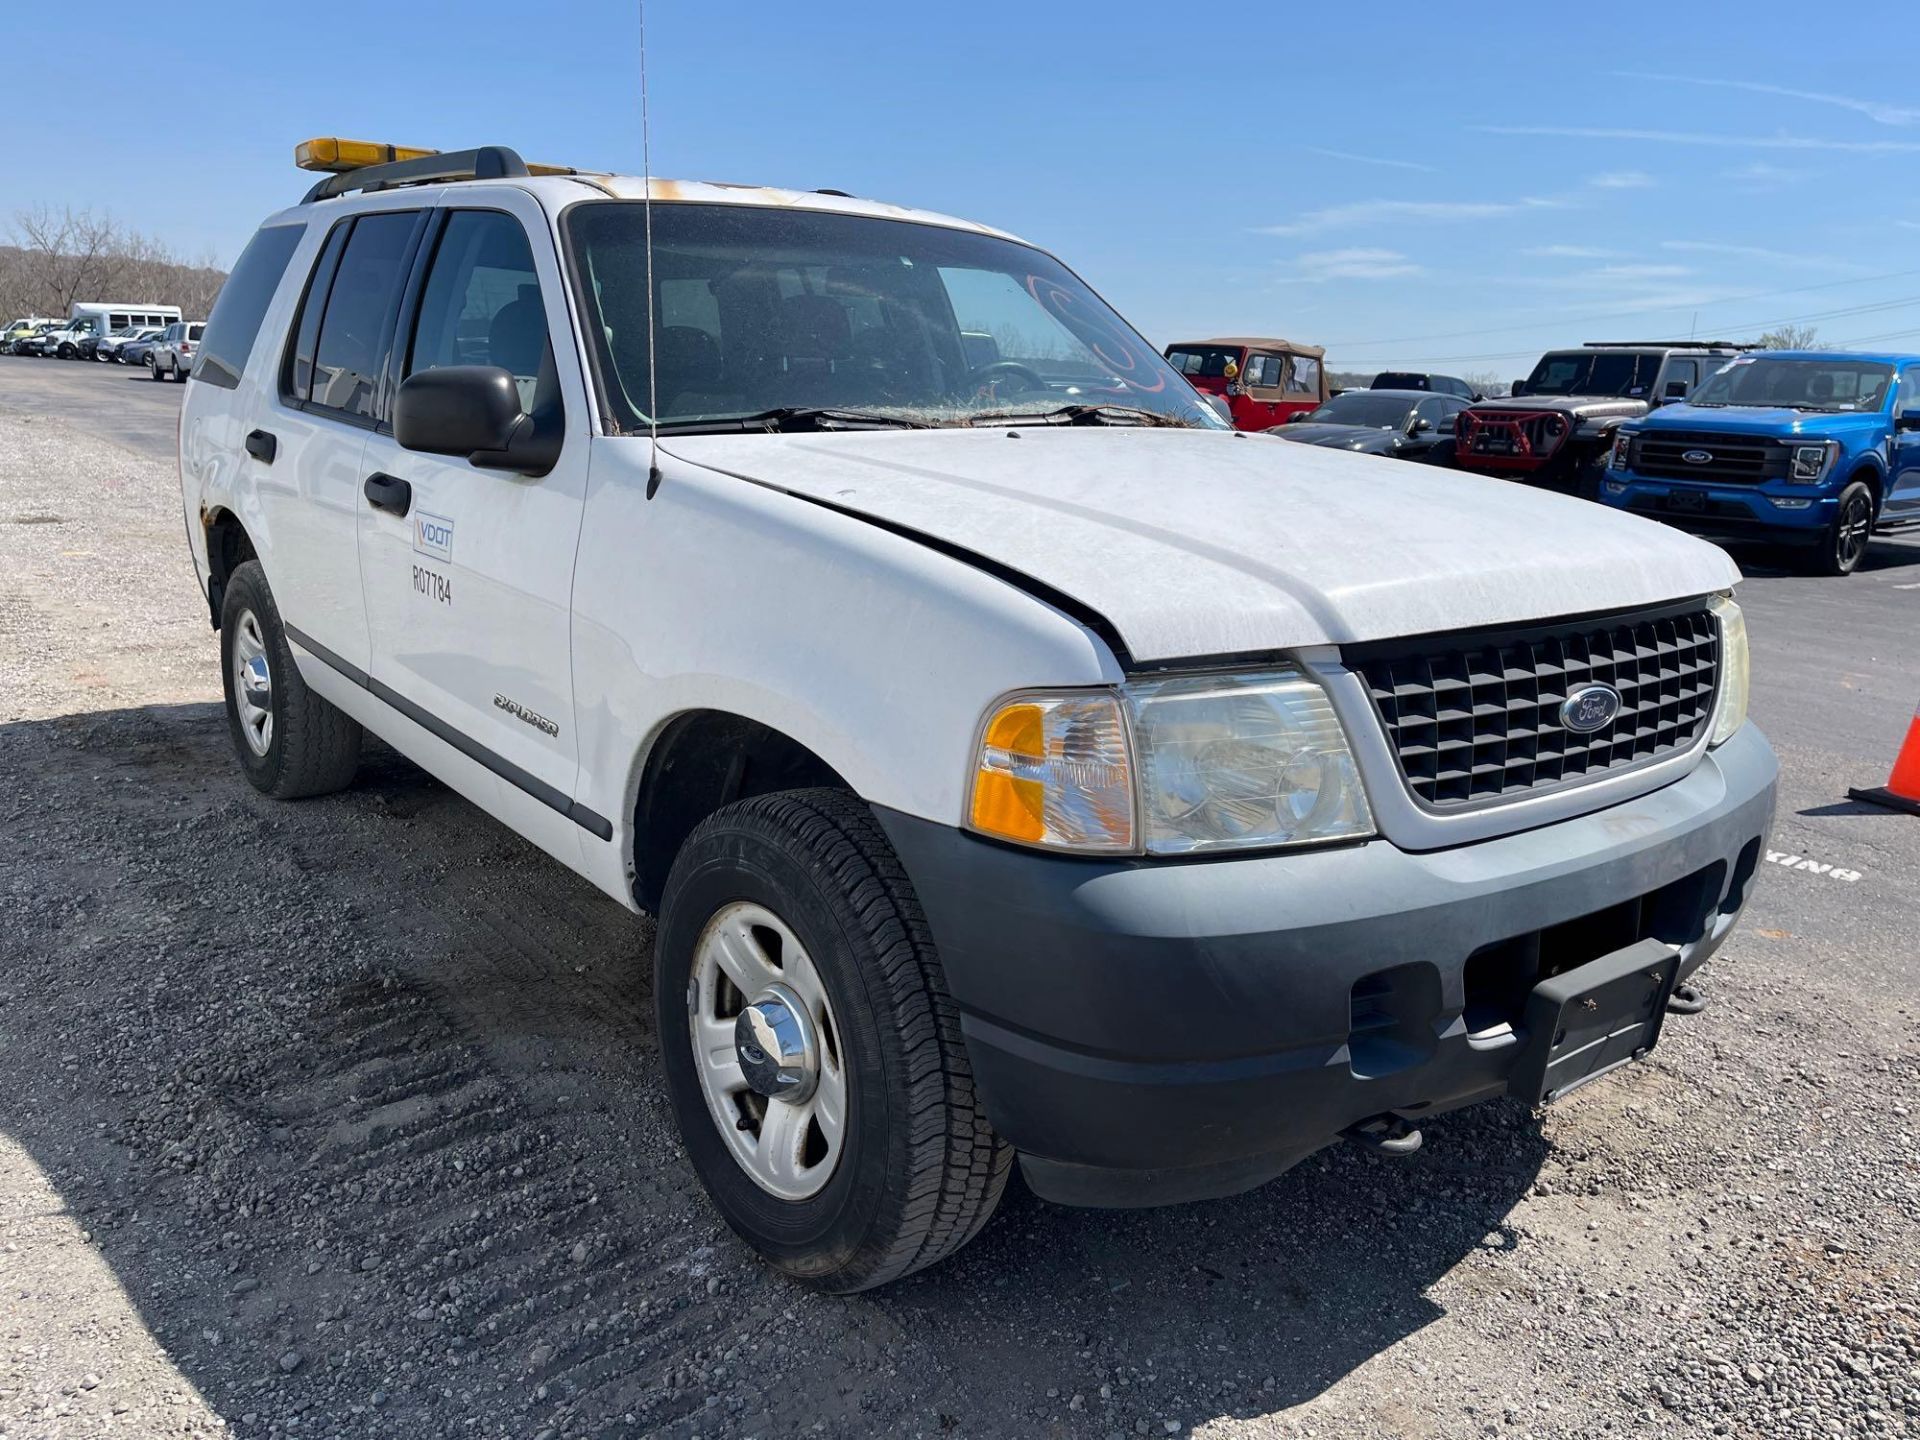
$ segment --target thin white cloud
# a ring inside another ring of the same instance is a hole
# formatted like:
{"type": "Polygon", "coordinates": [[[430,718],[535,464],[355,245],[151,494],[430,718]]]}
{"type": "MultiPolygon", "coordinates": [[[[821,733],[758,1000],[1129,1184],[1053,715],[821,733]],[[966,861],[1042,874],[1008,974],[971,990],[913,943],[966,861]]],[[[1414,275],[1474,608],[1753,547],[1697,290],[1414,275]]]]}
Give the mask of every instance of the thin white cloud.
{"type": "Polygon", "coordinates": [[[1864,115],[1881,124],[1893,126],[1908,126],[1920,124],[1920,109],[1867,99],[1810,91],[1758,82],[1734,79],[1623,71],[1614,73],[1619,77],[1742,91],[1833,106],[1864,115]]]}
{"type": "Polygon", "coordinates": [[[1426,173],[1438,173],[1438,168],[1431,165],[1399,159],[1371,156],[1314,146],[1304,147],[1307,152],[1331,158],[1354,163],[1426,173]]]}
{"type": "Polygon", "coordinates": [[[1856,264],[1823,256],[1794,253],[1758,246],[1734,243],[1678,240],[1668,240],[1660,242],[1660,248],[1669,252],[1721,256],[1758,261],[1773,264],[1834,271],[1858,271],[1864,268],[1856,264]]]}
{"type": "Polygon", "coordinates": [[[1510,202],[1376,200],[1351,203],[1307,212],[1286,223],[1254,228],[1254,234],[1288,237],[1391,221],[1461,221],[1499,218],[1534,209],[1550,209],[1565,205],[1564,201],[1532,197],[1510,202]]]}
{"type": "Polygon", "coordinates": [[[1592,187],[1606,189],[1626,189],[1649,188],[1656,184],[1651,176],[1639,171],[1619,171],[1605,173],[1593,176],[1586,182],[1592,187]]]}
{"type": "Polygon", "coordinates": [[[1608,259],[1617,257],[1621,252],[1597,247],[1569,244],[1551,244],[1524,249],[1521,253],[1527,256],[1541,258],[1589,259],[1608,259]]]}
{"type": "Polygon", "coordinates": [[[1682,265],[1649,263],[1629,263],[1597,267],[1570,278],[1580,280],[1612,283],[1626,281],[1637,283],[1659,279],[1675,279],[1693,274],[1691,267],[1682,265]]]}
{"type": "Polygon", "coordinates": [[[1794,183],[1809,178],[1809,172],[1775,165],[1764,161],[1757,161],[1722,172],[1724,177],[1755,189],[1765,189],[1794,183]]]}
{"type": "Polygon", "coordinates": [[[1400,252],[1388,249],[1357,247],[1301,254],[1290,261],[1294,271],[1288,278],[1307,283],[1318,283],[1338,279],[1355,279],[1372,280],[1404,277],[1422,274],[1422,267],[1400,252]]]}
{"type": "Polygon", "coordinates": [[[1798,151],[1825,151],[1859,154],[1920,153],[1920,141],[1841,141],[1783,134],[1771,136],[1739,136],[1689,132],[1617,128],[1542,126],[1488,126],[1473,127],[1477,132],[1503,135],[1604,140],[1618,142],[1698,146],[1722,148],[1798,151]]]}

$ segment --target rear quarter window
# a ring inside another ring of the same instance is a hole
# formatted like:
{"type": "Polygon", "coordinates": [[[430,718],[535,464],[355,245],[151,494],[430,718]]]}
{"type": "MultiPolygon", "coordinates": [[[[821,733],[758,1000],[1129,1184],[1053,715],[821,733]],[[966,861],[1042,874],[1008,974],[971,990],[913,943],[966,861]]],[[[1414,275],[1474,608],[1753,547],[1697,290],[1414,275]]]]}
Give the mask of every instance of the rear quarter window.
{"type": "Polygon", "coordinates": [[[220,292],[204,330],[204,340],[194,374],[197,380],[224,388],[236,388],[247,364],[267,310],[306,229],[302,224],[262,228],[247,245],[220,292]]]}

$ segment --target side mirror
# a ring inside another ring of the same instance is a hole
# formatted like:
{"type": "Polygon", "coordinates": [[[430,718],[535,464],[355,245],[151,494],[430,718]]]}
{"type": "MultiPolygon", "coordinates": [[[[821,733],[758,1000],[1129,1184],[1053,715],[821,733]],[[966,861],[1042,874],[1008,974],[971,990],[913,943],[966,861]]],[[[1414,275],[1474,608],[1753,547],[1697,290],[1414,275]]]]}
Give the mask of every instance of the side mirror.
{"type": "Polygon", "coordinates": [[[398,389],[394,413],[395,438],[404,449],[466,458],[476,466],[543,475],[558,458],[560,436],[557,427],[551,437],[543,437],[534,420],[523,411],[517,381],[507,369],[491,366],[447,366],[422,371],[408,377],[398,389]]]}
{"type": "Polygon", "coordinates": [[[1418,417],[1413,420],[1408,433],[1414,435],[1431,432],[1434,428],[1432,420],[1422,417],[1418,417]]]}
{"type": "Polygon", "coordinates": [[[1909,408],[1900,412],[1896,418],[1895,427],[1896,431],[1905,433],[1920,431],[1920,408],[1909,408]]]}
{"type": "Polygon", "coordinates": [[[1509,396],[1521,396],[1527,393],[1527,382],[1524,379],[1520,380],[1515,380],[1510,387],[1509,392],[1509,396]]]}

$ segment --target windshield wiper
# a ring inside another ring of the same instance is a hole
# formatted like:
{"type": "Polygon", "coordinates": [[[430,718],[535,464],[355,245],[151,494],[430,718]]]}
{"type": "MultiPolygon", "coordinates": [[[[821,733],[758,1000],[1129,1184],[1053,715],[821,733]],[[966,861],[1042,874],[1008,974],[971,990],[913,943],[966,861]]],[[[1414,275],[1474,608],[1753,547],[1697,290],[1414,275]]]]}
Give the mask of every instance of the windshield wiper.
{"type": "Polygon", "coordinates": [[[1014,424],[1156,426],[1178,428],[1193,428],[1177,417],[1142,408],[1110,404],[1072,403],[1041,411],[982,414],[971,417],[964,423],[977,427],[1014,424]]]}
{"type": "Polygon", "coordinates": [[[930,428],[928,422],[900,416],[851,408],[796,406],[782,406],[740,416],[722,416],[664,422],[657,427],[660,434],[760,432],[802,432],[930,428]]]}

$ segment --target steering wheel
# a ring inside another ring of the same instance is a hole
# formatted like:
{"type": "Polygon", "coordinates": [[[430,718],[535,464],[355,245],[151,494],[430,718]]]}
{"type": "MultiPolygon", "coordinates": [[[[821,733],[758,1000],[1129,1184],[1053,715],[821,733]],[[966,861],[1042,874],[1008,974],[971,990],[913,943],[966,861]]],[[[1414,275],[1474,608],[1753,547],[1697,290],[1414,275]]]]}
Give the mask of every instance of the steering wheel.
{"type": "Polygon", "coordinates": [[[998,398],[999,382],[1003,380],[1019,382],[1019,389],[1011,393],[1026,391],[1045,391],[1048,387],[1042,377],[1030,367],[1018,361],[1000,360],[977,368],[970,373],[968,382],[976,394],[986,393],[998,398]]]}

